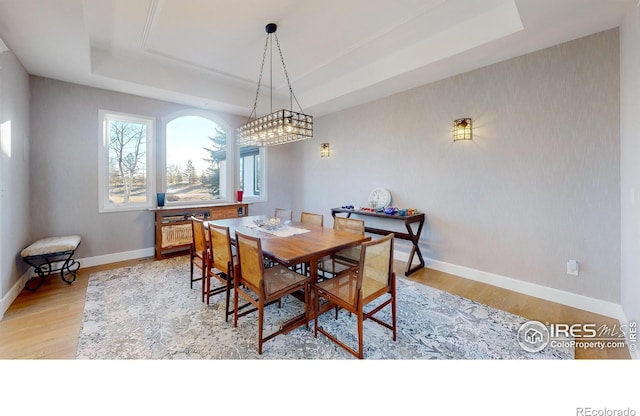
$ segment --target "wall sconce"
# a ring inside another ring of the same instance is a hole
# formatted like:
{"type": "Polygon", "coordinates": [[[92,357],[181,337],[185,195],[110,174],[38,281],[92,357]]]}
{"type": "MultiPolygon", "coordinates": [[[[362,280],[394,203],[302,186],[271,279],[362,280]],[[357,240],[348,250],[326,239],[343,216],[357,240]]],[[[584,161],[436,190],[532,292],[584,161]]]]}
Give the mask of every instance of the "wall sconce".
{"type": "Polygon", "coordinates": [[[462,118],[460,119],[456,119],[453,123],[453,141],[462,140],[472,140],[472,122],[471,118],[462,118]]]}
{"type": "Polygon", "coordinates": [[[320,156],[323,157],[329,157],[330,155],[330,147],[329,143],[322,143],[321,146],[320,156]]]}

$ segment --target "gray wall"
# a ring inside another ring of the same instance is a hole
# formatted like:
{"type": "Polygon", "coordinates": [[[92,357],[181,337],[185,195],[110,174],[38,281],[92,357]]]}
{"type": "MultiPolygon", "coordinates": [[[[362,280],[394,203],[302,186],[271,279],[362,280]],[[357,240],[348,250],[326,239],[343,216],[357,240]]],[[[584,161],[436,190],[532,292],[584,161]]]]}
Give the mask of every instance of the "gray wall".
{"type": "Polygon", "coordinates": [[[103,109],[159,117],[183,108],[176,105],[134,96],[37,77],[31,77],[31,128],[32,136],[31,163],[32,185],[31,213],[33,238],[70,234],[82,235],[82,242],[75,257],[81,258],[152,247],[154,239],[153,214],[147,211],[122,212],[98,214],[98,110],[103,109]]]}
{"type": "Polygon", "coordinates": [[[640,50],[638,46],[640,42],[640,11],[635,4],[630,6],[620,30],[621,56],[621,174],[621,248],[622,252],[621,273],[621,303],[626,315],[629,320],[640,321],[640,303],[638,299],[640,294],[640,156],[640,76],[640,50]]]}
{"type": "MultiPolygon", "coordinates": [[[[65,234],[80,234],[83,239],[77,253],[79,259],[148,249],[154,246],[154,221],[152,212],[145,211],[98,213],[98,110],[103,109],[156,117],[158,123],[171,113],[186,109],[181,105],[33,76],[31,80],[31,127],[32,135],[31,158],[32,191],[31,196],[31,229],[33,238],[65,234]]],[[[291,152],[285,146],[269,149],[270,165],[274,167],[270,172],[268,189],[273,200],[290,204],[288,171],[288,156],[291,152]],[[286,174],[278,173],[285,169],[286,174]]],[[[231,126],[239,125],[246,118],[230,115],[216,114],[231,126]]],[[[271,209],[267,204],[256,204],[249,209],[251,213],[271,209]]]]}
{"type": "Polygon", "coordinates": [[[7,294],[26,270],[19,255],[20,251],[29,243],[30,234],[29,201],[29,90],[28,75],[24,68],[11,51],[0,52],[0,125],[4,126],[2,130],[3,149],[10,147],[10,154],[0,149],[0,317],[13,298],[7,294]]]}
{"type": "Polygon", "coordinates": [[[296,144],[297,159],[294,207],[328,214],[331,207],[349,204],[365,206],[370,190],[381,186],[391,190],[394,206],[418,208],[427,214],[427,224],[420,242],[425,255],[434,260],[491,273],[616,303],[620,302],[620,181],[618,29],[614,29],[479,69],[315,120],[315,140],[296,144]],[[473,142],[452,142],[452,120],[462,117],[473,118],[473,142]],[[566,261],[576,258],[581,264],[580,277],[566,274],[566,261]],[[331,158],[319,158],[320,142],[331,143],[331,158]]]}

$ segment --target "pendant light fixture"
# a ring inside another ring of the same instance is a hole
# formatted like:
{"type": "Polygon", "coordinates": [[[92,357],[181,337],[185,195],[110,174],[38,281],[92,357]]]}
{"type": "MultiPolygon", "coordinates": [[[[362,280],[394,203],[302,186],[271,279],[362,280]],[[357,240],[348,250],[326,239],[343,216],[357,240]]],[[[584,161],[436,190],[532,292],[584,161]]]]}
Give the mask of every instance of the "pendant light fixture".
{"type": "Polygon", "coordinates": [[[236,128],[236,135],[237,143],[242,146],[272,146],[307,139],[313,137],[313,117],[305,114],[293,92],[276,32],[278,26],[274,23],[268,23],[265,28],[267,35],[265,44],[255,100],[252,111],[246,124],[236,128]],[[274,37],[290,94],[290,108],[273,112],[273,76],[272,72],[273,50],[273,41],[274,37]],[[271,113],[258,118],[256,112],[263,73],[268,47],[270,51],[270,72],[271,80],[270,84],[271,92],[270,96],[271,102],[270,109],[271,113]],[[299,108],[299,112],[293,110],[293,100],[299,108]]]}

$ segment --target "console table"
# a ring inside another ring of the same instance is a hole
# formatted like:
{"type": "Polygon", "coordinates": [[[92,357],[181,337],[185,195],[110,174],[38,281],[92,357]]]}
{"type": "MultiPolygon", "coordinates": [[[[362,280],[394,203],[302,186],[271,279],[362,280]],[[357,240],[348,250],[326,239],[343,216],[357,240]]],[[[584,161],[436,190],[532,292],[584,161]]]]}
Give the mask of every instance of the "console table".
{"type": "Polygon", "coordinates": [[[350,209],[340,208],[332,208],[331,213],[334,218],[339,213],[346,213],[348,218],[353,214],[391,220],[403,221],[408,233],[397,232],[378,228],[367,227],[365,222],[365,231],[373,234],[386,235],[393,232],[396,238],[411,241],[412,247],[405,272],[405,277],[424,267],[425,263],[418,244],[424,223],[426,214],[422,213],[404,216],[350,209]],[[420,263],[412,267],[413,260],[415,255],[417,255],[420,263]],[[411,224],[418,223],[417,230],[414,230],[411,224]]]}
{"type": "Polygon", "coordinates": [[[168,256],[179,254],[189,250],[192,242],[192,231],[190,217],[193,216],[200,219],[209,220],[243,217],[248,215],[248,203],[222,203],[213,205],[197,205],[173,207],[164,207],[150,208],[149,210],[154,212],[155,216],[155,255],[156,259],[161,259],[168,256]]]}

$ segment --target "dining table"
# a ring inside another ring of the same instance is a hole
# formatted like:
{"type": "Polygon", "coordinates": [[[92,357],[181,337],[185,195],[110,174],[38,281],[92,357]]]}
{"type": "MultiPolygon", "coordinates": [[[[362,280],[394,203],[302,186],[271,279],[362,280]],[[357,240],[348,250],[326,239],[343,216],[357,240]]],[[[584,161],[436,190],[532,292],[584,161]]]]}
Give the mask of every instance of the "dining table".
{"type": "MultiPolygon", "coordinates": [[[[287,267],[293,267],[303,264],[308,264],[310,282],[315,283],[318,279],[318,266],[321,259],[347,248],[359,245],[370,240],[370,236],[304,223],[293,221],[271,228],[267,223],[269,219],[267,216],[248,216],[244,217],[207,221],[209,223],[229,227],[230,235],[233,244],[235,244],[235,230],[260,238],[264,257],[287,267]]],[[[279,332],[286,333],[306,323],[307,319],[304,312],[283,324],[279,332]]],[[[306,306],[309,312],[309,318],[314,319],[314,299],[309,295],[311,304],[306,306]]]]}

